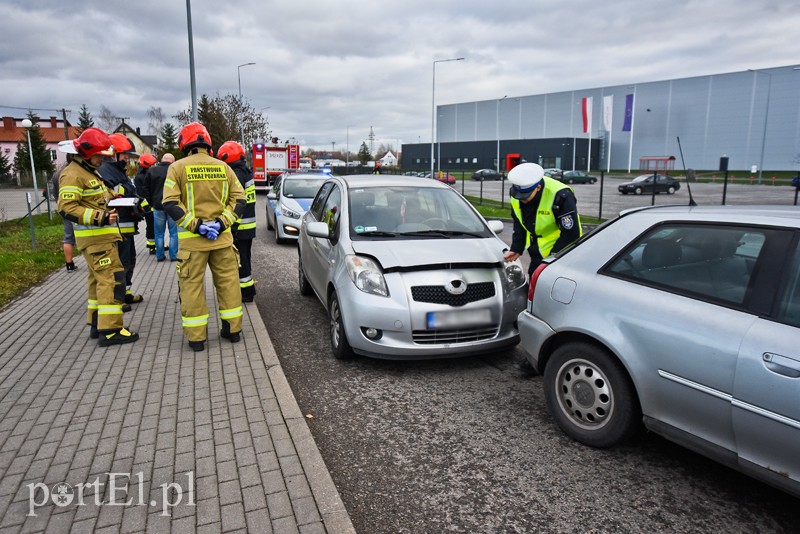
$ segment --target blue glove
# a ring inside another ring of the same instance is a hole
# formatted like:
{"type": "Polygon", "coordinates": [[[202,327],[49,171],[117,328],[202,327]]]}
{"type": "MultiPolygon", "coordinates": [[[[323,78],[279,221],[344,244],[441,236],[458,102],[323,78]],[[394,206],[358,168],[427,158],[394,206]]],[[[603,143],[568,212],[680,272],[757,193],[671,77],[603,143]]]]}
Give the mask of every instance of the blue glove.
{"type": "Polygon", "coordinates": [[[217,239],[219,235],[220,224],[217,222],[210,222],[208,223],[203,223],[199,226],[198,230],[199,234],[203,236],[212,241],[217,239]]]}

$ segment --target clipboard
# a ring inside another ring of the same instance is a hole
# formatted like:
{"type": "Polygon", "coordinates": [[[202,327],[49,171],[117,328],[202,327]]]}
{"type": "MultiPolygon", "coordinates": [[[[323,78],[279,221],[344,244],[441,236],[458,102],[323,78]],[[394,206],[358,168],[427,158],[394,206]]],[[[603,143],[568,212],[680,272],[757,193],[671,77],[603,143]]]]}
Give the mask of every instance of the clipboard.
{"type": "Polygon", "coordinates": [[[122,207],[128,207],[132,208],[138,206],[140,199],[132,197],[121,197],[119,198],[114,198],[108,202],[108,206],[113,208],[122,207]]]}

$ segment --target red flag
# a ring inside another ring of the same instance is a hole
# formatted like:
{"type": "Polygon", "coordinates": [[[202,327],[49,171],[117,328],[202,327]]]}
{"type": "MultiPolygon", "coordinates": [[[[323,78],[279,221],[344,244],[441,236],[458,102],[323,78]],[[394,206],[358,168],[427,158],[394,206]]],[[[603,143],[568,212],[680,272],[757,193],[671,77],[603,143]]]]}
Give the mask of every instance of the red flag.
{"type": "Polygon", "coordinates": [[[582,100],[583,129],[583,133],[591,133],[592,123],[593,97],[584,97],[582,100]]]}

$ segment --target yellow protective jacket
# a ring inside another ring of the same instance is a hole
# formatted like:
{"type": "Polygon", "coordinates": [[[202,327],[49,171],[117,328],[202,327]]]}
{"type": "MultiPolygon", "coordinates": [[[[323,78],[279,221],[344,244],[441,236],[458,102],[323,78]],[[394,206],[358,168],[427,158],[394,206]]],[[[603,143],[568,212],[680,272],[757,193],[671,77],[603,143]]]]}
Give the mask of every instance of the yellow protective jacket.
{"type": "Polygon", "coordinates": [[[234,171],[225,163],[209,155],[205,149],[198,149],[190,155],[171,164],[164,183],[162,204],[167,214],[175,220],[178,226],[179,247],[188,251],[211,250],[233,245],[233,240],[230,228],[241,216],[246,206],[244,191],[234,171]],[[221,231],[217,240],[211,241],[197,232],[201,223],[220,221],[221,231]]]}
{"type": "Polygon", "coordinates": [[[115,193],[105,185],[99,173],[77,155],[72,162],[62,170],[59,180],[58,210],[62,217],[73,222],[77,247],[84,250],[91,245],[110,243],[123,240],[119,228],[116,224],[108,224],[109,209],[107,203],[115,197],[115,193]]]}

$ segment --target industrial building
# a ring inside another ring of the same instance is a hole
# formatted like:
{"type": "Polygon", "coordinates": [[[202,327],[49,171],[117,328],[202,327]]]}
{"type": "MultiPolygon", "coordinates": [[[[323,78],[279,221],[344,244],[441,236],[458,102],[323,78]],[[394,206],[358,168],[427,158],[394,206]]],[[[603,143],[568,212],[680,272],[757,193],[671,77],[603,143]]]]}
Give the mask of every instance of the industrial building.
{"type": "MultiPolygon", "coordinates": [[[[433,151],[436,169],[467,170],[499,167],[504,170],[521,160],[564,169],[623,170],[645,168],[655,160],[646,158],[671,158],[677,169],[682,167],[678,142],[679,137],[687,169],[717,170],[722,156],[728,157],[729,169],[748,172],[787,171],[800,169],[800,66],[788,66],[651,82],[602,87],[528,96],[506,96],[498,99],[436,106],[436,136],[433,151]]],[[[402,165],[404,169],[421,170],[431,169],[431,143],[403,144],[402,165]]]]}

